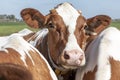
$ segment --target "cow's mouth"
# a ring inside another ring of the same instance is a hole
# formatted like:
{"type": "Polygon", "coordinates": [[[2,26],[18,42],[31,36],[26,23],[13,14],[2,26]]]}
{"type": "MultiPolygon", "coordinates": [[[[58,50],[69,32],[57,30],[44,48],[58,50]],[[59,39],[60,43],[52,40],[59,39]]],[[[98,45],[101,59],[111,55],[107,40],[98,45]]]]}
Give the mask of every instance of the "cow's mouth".
{"type": "Polygon", "coordinates": [[[68,71],[68,69],[61,65],[55,63],[52,58],[49,52],[48,55],[50,62],[54,68],[59,70],[62,71],[68,71]]]}
{"type": "Polygon", "coordinates": [[[59,65],[60,65],[67,70],[69,70],[76,69],[85,65],[86,59],[85,61],[85,56],[83,54],[82,59],[77,58],[77,60],[75,56],[75,59],[68,59],[70,58],[66,59],[65,60],[64,56],[60,55],[62,56],[59,56],[57,63],[59,65]]]}
{"type": "Polygon", "coordinates": [[[75,66],[71,65],[73,66],[62,65],[65,69],[70,70],[77,69],[78,67],[79,66],[75,66]]]}
{"type": "MultiPolygon", "coordinates": [[[[84,66],[85,63],[85,59],[84,58],[81,60],[80,59],[74,59],[73,61],[68,59],[68,60],[67,59],[64,59],[62,55],[59,55],[59,56],[56,61],[52,59],[51,54],[50,53],[48,53],[48,56],[49,56],[49,61],[51,63],[51,65],[53,67],[53,69],[57,69],[61,71],[69,71],[70,70],[76,69],[79,68],[80,66],[84,66]]],[[[83,57],[84,57],[84,56],[83,57]]]]}
{"type": "Polygon", "coordinates": [[[63,63],[59,63],[62,64],[58,67],[61,67],[67,70],[71,70],[79,68],[81,65],[73,65],[69,64],[65,63],[67,64],[63,63]]]}
{"type": "Polygon", "coordinates": [[[80,64],[81,65],[71,64],[66,61],[63,61],[59,56],[59,58],[56,65],[59,65],[57,66],[65,69],[63,70],[71,70],[76,69],[82,66],[84,66],[84,64],[81,64],[85,62],[83,61],[81,61],[80,64]]]}
{"type": "MultiPolygon", "coordinates": [[[[55,69],[57,69],[61,71],[67,71],[71,70],[76,69],[81,66],[71,65],[70,65],[59,63],[55,64],[57,63],[53,61],[51,61],[52,65],[55,69]]],[[[57,62],[58,62],[58,61],[57,60],[57,62]]]]}
{"type": "Polygon", "coordinates": [[[75,69],[76,69],[80,66],[72,65],[68,65],[64,63],[61,63],[59,60],[59,57],[58,60],[58,61],[54,62],[49,54],[49,58],[50,62],[55,69],[57,69],[61,71],[67,71],[75,69]]]}

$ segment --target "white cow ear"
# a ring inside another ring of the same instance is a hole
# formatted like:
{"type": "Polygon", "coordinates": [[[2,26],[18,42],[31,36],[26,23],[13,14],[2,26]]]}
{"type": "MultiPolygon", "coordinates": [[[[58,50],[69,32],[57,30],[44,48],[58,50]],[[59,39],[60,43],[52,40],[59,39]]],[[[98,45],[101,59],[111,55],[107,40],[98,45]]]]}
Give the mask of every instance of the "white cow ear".
{"type": "Polygon", "coordinates": [[[40,28],[44,27],[45,17],[45,16],[41,14],[38,10],[31,8],[25,8],[27,9],[23,9],[21,12],[21,16],[22,18],[26,23],[27,25],[33,28],[40,28]]]}

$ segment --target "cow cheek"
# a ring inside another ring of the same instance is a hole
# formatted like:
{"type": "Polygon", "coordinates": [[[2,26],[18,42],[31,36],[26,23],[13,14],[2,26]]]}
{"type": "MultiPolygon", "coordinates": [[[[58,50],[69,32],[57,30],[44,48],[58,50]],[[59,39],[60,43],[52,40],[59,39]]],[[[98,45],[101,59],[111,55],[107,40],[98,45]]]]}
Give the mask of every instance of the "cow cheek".
{"type": "Polygon", "coordinates": [[[48,41],[49,50],[52,58],[54,61],[55,63],[58,57],[58,53],[59,54],[57,45],[59,42],[59,33],[56,31],[55,31],[51,33],[51,36],[49,33],[48,38],[49,38],[48,41]]]}
{"type": "Polygon", "coordinates": [[[53,29],[54,30],[50,30],[49,37],[48,35],[49,39],[52,39],[50,41],[54,42],[52,43],[57,43],[59,39],[59,35],[60,36],[58,31],[57,33],[57,31],[53,29]]]}

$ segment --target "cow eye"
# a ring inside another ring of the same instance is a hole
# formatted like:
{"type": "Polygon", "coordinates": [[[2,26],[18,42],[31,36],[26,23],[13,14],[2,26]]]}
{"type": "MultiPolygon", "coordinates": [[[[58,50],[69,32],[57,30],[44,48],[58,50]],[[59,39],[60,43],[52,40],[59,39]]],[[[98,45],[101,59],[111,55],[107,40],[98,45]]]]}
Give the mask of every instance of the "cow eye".
{"type": "Polygon", "coordinates": [[[88,25],[85,25],[84,29],[87,30],[89,28],[88,25]]]}
{"type": "Polygon", "coordinates": [[[48,24],[49,28],[54,28],[54,26],[52,22],[49,22],[48,24]]]}

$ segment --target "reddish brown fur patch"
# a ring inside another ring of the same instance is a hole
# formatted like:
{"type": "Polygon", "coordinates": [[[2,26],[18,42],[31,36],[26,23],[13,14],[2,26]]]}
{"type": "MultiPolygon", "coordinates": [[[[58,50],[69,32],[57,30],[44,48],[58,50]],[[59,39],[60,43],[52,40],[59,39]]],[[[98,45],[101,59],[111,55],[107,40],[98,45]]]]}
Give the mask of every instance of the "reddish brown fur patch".
{"type": "Polygon", "coordinates": [[[87,72],[84,76],[83,79],[84,80],[94,80],[95,78],[95,74],[97,70],[97,67],[94,67],[96,68],[92,71],[87,72]]]}
{"type": "Polygon", "coordinates": [[[24,39],[29,42],[30,41],[34,40],[36,38],[33,38],[35,33],[33,33],[35,32],[31,33],[27,35],[23,36],[24,39]]]}
{"type": "Polygon", "coordinates": [[[9,48],[7,49],[9,53],[3,52],[5,51],[0,51],[0,64],[3,63],[9,63],[13,64],[20,65],[27,68],[31,73],[33,77],[33,80],[52,80],[52,78],[50,74],[50,72],[47,65],[44,60],[43,60],[39,54],[40,53],[38,53],[35,51],[29,51],[29,53],[34,62],[34,66],[30,58],[26,55],[26,60],[25,60],[27,65],[27,67],[21,59],[21,55],[17,52],[14,50],[10,48],[9,48]]]}
{"type": "Polygon", "coordinates": [[[62,18],[57,14],[53,13],[52,15],[51,13],[46,23],[47,26],[49,30],[48,38],[47,42],[48,40],[48,46],[53,60],[56,62],[56,60],[57,60],[59,56],[62,52],[64,48],[66,43],[67,43],[68,39],[68,33],[67,28],[64,23],[62,18]]]}
{"type": "Polygon", "coordinates": [[[48,68],[47,64],[45,62],[37,52],[34,52],[34,53],[31,51],[29,52],[33,60],[35,65],[32,65],[32,67],[29,63],[28,65],[30,65],[28,67],[33,74],[34,78],[34,80],[53,80],[50,74],[50,70],[48,68]]]}
{"type": "Polygon", "coordinates": [[[87,25],[88,25],[90,30],[94,30],[93,31],[98,33],[98,34],[103,30],[109,26],[111,22],[111,18],[109,16],[105,15],[97,15],[97,16],[87,19],[87,25]]]}
{"type": "Polygon", "coordinates": [[[109,59],[111,66],[111,79],[109,80],[120,80],[120,61],[117,61],[112,58],[109,59]]]}
{"type": "Polygon", "coordinates": [[[33,80],[32,77],[31,73],[24,67],[19,65],[12,64],[8,63],[2,63],[4,64],[0,64],[0,80],[33,80]]]}
{"type": "Polygon", "coordinates": [[[77,41],[80,47],[84,50],[84,49],[86,45],[85,46],[86,42],[86,41],[88,37],[88,36],[84,34],[86,34],[84,28],[86,24],[84,23],[86,23],[86,19],[82,16],[79,16],[77,20],[76,30],[75,31],[75,35],[77,39],[77,41]]]}
{"type": "Polygon", "coordinates": [[[19,62],[20,65],[24,65],[23,61],[20,59],[21,55],[17,52],[14,50],[10,48],[7,48],[8,52],[9,53],[3,52],[5,51],[0,51],[0,63],[7,63],[5,62],[10,63],[18,64],[19,62]],[[15,59],[16,59],[16,60],[15,61],[15,59]]]}
{"type": "Polygon", "coordinates": [[[105,15],[97,15],[97,16],[87,19],[87,23],[88,27],[87,30],[90,31],[97,33],[97,35],[90,35],[88,39],[87,40],[88,44],[93,40],[95,39],[98,34],[109,26],[111,22],[111,18],[109,16],[105,15]]]}
{"type": "Polygon", "coordinates": [[[27,8],[21,11],[21,16],[26,23],[31,27],[35,26],[33,27],[35,28],[43,27],[43,24],[45,20],[44,16],[38,11],[35,9],[29,8],[27,8]],[[41,17],[42,17],[42,18],[41,19],[41,17]]]}

